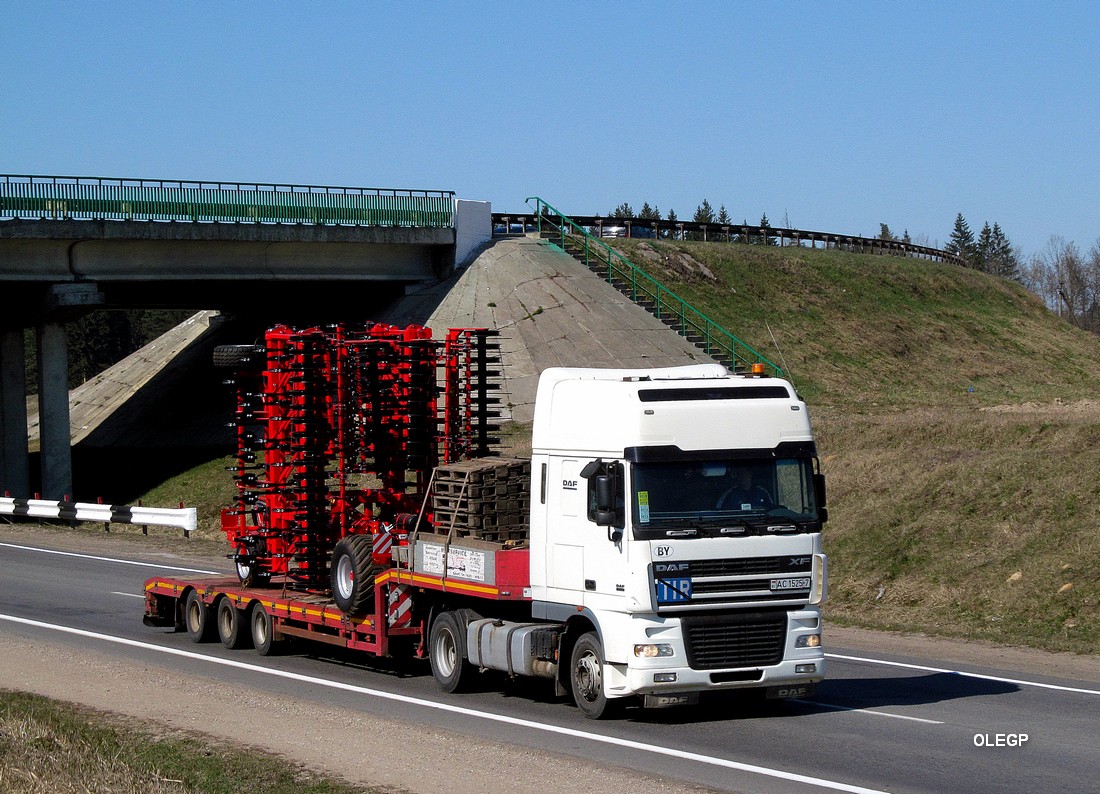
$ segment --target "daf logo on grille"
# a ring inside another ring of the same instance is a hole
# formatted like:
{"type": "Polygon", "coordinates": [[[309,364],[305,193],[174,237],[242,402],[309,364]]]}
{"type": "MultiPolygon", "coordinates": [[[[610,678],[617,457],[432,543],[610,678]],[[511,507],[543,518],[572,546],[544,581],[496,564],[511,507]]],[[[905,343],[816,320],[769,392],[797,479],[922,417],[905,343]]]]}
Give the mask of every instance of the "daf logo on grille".
{"type": "Polygon", "coordinates": [[[789,566],[794,567],[800,567],[810,562],[811,558],[809,557],[799,557],[795,558],[789,558],[789,566]]]}

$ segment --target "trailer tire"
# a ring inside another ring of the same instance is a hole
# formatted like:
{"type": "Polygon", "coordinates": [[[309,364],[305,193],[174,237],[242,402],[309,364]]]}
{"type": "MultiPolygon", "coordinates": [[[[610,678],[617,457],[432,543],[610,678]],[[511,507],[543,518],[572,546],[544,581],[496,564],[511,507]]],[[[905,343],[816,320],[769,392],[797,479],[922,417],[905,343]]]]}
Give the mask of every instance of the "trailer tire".
{"type": "Polygon", "coordinates": [[[368,611],[374,596],[374,579],[379,569],[372,561],[373,544],[370,536],[361,534],[347,536],[338,541],[334,549],[331,564],[331,586],[333,598],[339,609],[349,616],[358,616],[368,611]]]}
{"type": "Polygon", "coordinates": [[[253,646],[259,655],[264,656],[271,655],[276,646],[274,635],[274,623],[271,615],[260,602],[255,602],[249,612],[249,622],[253,646]]]}
{"type": "Polygon", "coordinates": [[[213,353],[213,366],[220,368],[240,368],[246,365],[263,363],[260,354],[265,353],[265,347],[258,345],[248,345],[232,344],[215,346],[213,353]]]}
{"type": "Polygon", "coordinates": [[[191,641],[197,643],[208,642],[214,640],[214,627],[210,609],[203,601],[201,596],[197,590],[192,589],[188,593],[183,604],[183,621],[184,627],[191,641]]]}
{"type": "Polygon", "coordinates": [[[603,682],[604,655],[598,635],[594,632],[587,632],[579,637],[572,650],[570,668],[570,683],[575,703],[586,718],[599,719],[611,716],[621,703],[607,697],[604,691],[603,682]]]}
{"type": "Polygon", "coordinates": [[[231,599],[224,597],[218,601],[216,609],[216,619],[218,635],[222,643],[227,649],[234,650],[246,647],[251,636],[245,629],[241,613],[231,599]]]}
{"type": "Polygon", "coordinates": [[[443,690],[449,694],[468,690],[474,667],[467,661],[466,644],[466,622],[462,612],[447,611],[438,614],[432,623],[429,640],[429,659],[433,675],[443,690]]]}

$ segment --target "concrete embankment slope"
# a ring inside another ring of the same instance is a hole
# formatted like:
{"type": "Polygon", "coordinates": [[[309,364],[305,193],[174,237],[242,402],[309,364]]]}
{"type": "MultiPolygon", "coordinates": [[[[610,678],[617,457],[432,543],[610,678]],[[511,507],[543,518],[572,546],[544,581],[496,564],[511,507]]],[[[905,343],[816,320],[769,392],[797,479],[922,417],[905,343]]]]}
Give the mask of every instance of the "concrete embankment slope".
{"type": "MultiPolygon", "coordinates": [[[[213,377],[210,352],[218,339],[222,317],[215,311],[201,311],[75,389],[69,392],[71,440],[74,445],[83,441],[100,447],[116,445],[147,446],[223,443],[229,438],[221,424],[207,432],[206,397],[210,392],[209,383],[213,377]]],[[[39,419],[36,397],[28,406],[28,433],[32,450],[38,447],[39,419]]]]}
{"type": "Polygon", "coordinates": [[[538,375],[544,369],[553,366],[652,368],[714,361],[575,260],[544,241],[532,237],[500,238],[488,244],[466,268],[443,284],[408,297],[378,319],[395,324],[420,323],[430,327],[441,337],[449,327],[489,327],[500,331],[507,408],[514,421],[531,422],[538,375]]]}

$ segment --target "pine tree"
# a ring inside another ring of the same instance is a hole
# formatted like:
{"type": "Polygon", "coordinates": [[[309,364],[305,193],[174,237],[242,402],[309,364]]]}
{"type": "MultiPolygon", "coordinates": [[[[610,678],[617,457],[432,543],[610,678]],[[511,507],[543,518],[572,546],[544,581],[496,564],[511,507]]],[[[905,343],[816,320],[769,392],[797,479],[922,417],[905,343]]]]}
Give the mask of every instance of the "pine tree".
{"type": "Polygon", "coordinates": [[[880,223],[880,232],[877,239],[879,239],[892,241],[898,239],[893,235],[887,223],[880,223]]]}
{"type": "MultiPolygon", "coordinates": [[[[670,209],[667,216],[667,221],[671,224],[676,224],[679,220],[674,210],[670,209]]],[[[675,238],[676,232],[674,229],[670,229],[667,233],[666,236],[675,238]]]]}
{"type": "Polygon", "coordinates": [[[627,201],[622,203],[611,211],[610,216],[616,218],[623,218],[628,219],[636,217],[633,210],[627,201]]]}
{"type": "Polygon", "coordinates": [[[961,212],[956,217],[954,229],[945,250],[961,257],[966,261],[967,265],[972,267],[975,254],[976,244],[973,233],[961,212]]]}
{"type": "Polygon", "coordinates": [[[986,221],[978,235],[978,241],[974,248],[974,261],[970,262],[970,266],[984,273],[991,273],[991,268],[993,264],[993,230],[989,228],[989,221],[986,221]]]}
{"type": "Polygon", "coordinates": [[[767,245],[777,245],[777,239],[773,236],[769,235],[767,231],[772,228],[770,223],[768,220],[766,213],[764,213],[758,225],[764,230],[762,244],[767,245]]]}
{"type": "Polygon", "coordinates": [[[990,251],[987,263],[987,272],[1000,276],[1007,279],[1019,281],[1021,277],[1021,271],[1019,257],[1000,226],[995,222],[992,228],[990,236],[990,251]]]}

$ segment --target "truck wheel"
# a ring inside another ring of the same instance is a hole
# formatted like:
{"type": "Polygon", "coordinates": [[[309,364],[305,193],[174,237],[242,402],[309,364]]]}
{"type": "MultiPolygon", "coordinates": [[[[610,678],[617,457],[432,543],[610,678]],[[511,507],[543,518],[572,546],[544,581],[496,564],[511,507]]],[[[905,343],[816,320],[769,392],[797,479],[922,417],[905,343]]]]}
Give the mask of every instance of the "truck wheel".
{"type": "Polygon", "coordinates": [[[467,689],[474,669],[467,660],[466,649],[466,625],[458,612],[448,611],[438,615],[433,622],[430,630],[429,647],[430,663],[433,674],[442,689],[450,694],[467,689]]]}
{"type": "Polygon", "coordinates": [[[579,637],[572,651],[570,670],[570,681],[575,703],[584,715],[591,719],[599,719],[611,715],[617,705],[604,694],[603,679],[603,671],[604,659],[601,645],[596,632],[588,632],[579,637]]]}
{"type": "Polygon", "coordinates": [[[262,656],[269,656],[275,647],[273,619],[261,603],[257,602],[251,607],[249,620],[253,645],[258,654],[262,656]]]}
{"type": "Polygon", "coordinates": [[[249,636],[244,629],[241,613],[229,598],[221,598],[218,603],[216,611],[216,619],[218,635],[223,645],[231,651],[245,647],[249,636]]]}
{"type": "Polygon", "coordinates": [[[372,561],[373,545],[371,536],[358,534],[347,536],[338,541],[334,549],[331,566],[331,585],[333,597],[339,609],[349,616],[358,616],[369,610],[374,594],[374,579],[379,569],[372,561]]]}
{"type": "Polygon", "coordinates": [[[221,368],[239,368],[245,365],[256,363],[257,365],[263,361],[262,355],[265,351],[265,347],[258,345],[220,345],[215,347],[213,353],[213,366],[221,368]]]}
{"type": "Polygon", "coordinates": [[[203,602],[198,590],[190,590],[185,600],[183,611],[184,625],[189,638],[195,643],[210,642],[213,638],[214,630],[213,621],[211,617],[210,610],[203,602]]]}

